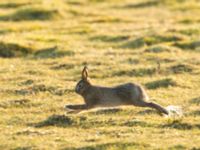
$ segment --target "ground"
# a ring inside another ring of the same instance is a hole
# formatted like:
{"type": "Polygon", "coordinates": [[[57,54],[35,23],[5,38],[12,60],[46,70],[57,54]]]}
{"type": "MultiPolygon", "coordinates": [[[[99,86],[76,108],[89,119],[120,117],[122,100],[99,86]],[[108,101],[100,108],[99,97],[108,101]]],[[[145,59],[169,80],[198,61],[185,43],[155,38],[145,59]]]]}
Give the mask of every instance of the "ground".
{"type": "Polygon", "coordinates": [[[52,149],[73,150],[84,149],[88,150],[99,149],[113,150],[120,149],[171,149],[191,149],[195,150],[200,149],[200,61],[200,0],[194,0],[94,0],[34,0],[5,0],[0,2],[0,106],[0,149],[26,150],[35,149],[52,149]],[[78,104],[83,103],[83,99],[74,92],[74,88],[81,76],[81,71],[84,65],[88,65],[90,81],[94,84],[108,86],[114,86],[121,83],[132,82],[140,83],[146,90],[151,99],[164,106],[173,105],[182,106],[184,114],[182,117],[164,117],[156,111],[149,108],[129,107],[123,107],[108,109],[97,109],[76,114],[67,112],[63,107],[67,104],[78,104]]]}

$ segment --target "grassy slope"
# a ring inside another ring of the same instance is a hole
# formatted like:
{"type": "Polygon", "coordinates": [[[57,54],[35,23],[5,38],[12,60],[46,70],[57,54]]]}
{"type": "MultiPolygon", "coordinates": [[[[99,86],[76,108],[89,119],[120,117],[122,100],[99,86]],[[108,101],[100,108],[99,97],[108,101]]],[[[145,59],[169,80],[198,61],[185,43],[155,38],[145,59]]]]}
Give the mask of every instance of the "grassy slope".
{"type": "Polygon", "coordinates": [[[0,2],[0,35],[1,39],[0,48],[0,55],[8,58],[0,58],[0,133],[0,149],[77,149],[187,149],[200,149],[200,112],[199,108],[200,102],[200,43],[199,39],[200,31],[200,3],[196,0],[173,0],[148,1],[114,0],[103,1],[97,0],[71,0],[63,1],[59,0],[55,2],[41,1],[16,0],[0,2]],[[149,95],[162,105],[181,105],[184,109],[185,115],[181,118],[164,118],[155,111],[147,108],[125,107],[109,110],[98,110],[75,114],[67,114],[63,106],[70,103],[82,103],[82,99],[74,93],[73,89],[80,76],[81,69],[86,62],[89,66],[90,76],[93,83],[109,86],[127,82],[137,82],[147,87],[149,95]],[[158,60],[161,65],[160,71],[156,70],[158,60]]]}

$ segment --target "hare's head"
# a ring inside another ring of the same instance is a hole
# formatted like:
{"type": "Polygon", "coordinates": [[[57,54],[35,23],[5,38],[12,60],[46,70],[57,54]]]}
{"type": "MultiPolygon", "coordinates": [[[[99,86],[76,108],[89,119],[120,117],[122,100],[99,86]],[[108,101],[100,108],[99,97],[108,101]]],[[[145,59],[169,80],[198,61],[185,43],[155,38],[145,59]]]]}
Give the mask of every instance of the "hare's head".
{"type": "Polygon", "coordinates": [[[87,90],[90,86],[91,85],[89,81],[88,80],[88,74],[87,67],[85,66],[82,72],[82,78],[77,84],[75,88],[75,92],[81,95],[83,95],[87,90]]]}

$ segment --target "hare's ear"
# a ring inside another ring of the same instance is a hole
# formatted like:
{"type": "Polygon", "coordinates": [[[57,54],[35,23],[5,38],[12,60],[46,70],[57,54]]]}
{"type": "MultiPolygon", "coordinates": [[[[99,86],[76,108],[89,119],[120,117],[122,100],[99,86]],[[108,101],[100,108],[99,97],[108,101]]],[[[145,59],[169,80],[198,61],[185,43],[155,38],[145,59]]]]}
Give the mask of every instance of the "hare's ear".
{"type": "Polygon", "coordinates": [[[82,72],[82,79],[87,80],[88,74],[87,66],[85,66],[82,72]]]}

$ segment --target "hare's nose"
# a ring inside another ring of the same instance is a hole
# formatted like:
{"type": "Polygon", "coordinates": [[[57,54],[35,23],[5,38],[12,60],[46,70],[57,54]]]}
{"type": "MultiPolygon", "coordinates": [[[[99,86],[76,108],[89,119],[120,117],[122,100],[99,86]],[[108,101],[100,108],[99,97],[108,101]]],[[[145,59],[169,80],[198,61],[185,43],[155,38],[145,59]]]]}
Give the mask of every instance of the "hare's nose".
{"type": "Polygon", "coordinates": [[[76,87],[75,90],[76,93],[80,92],[79,91],[79,87],[76,87]]]}

